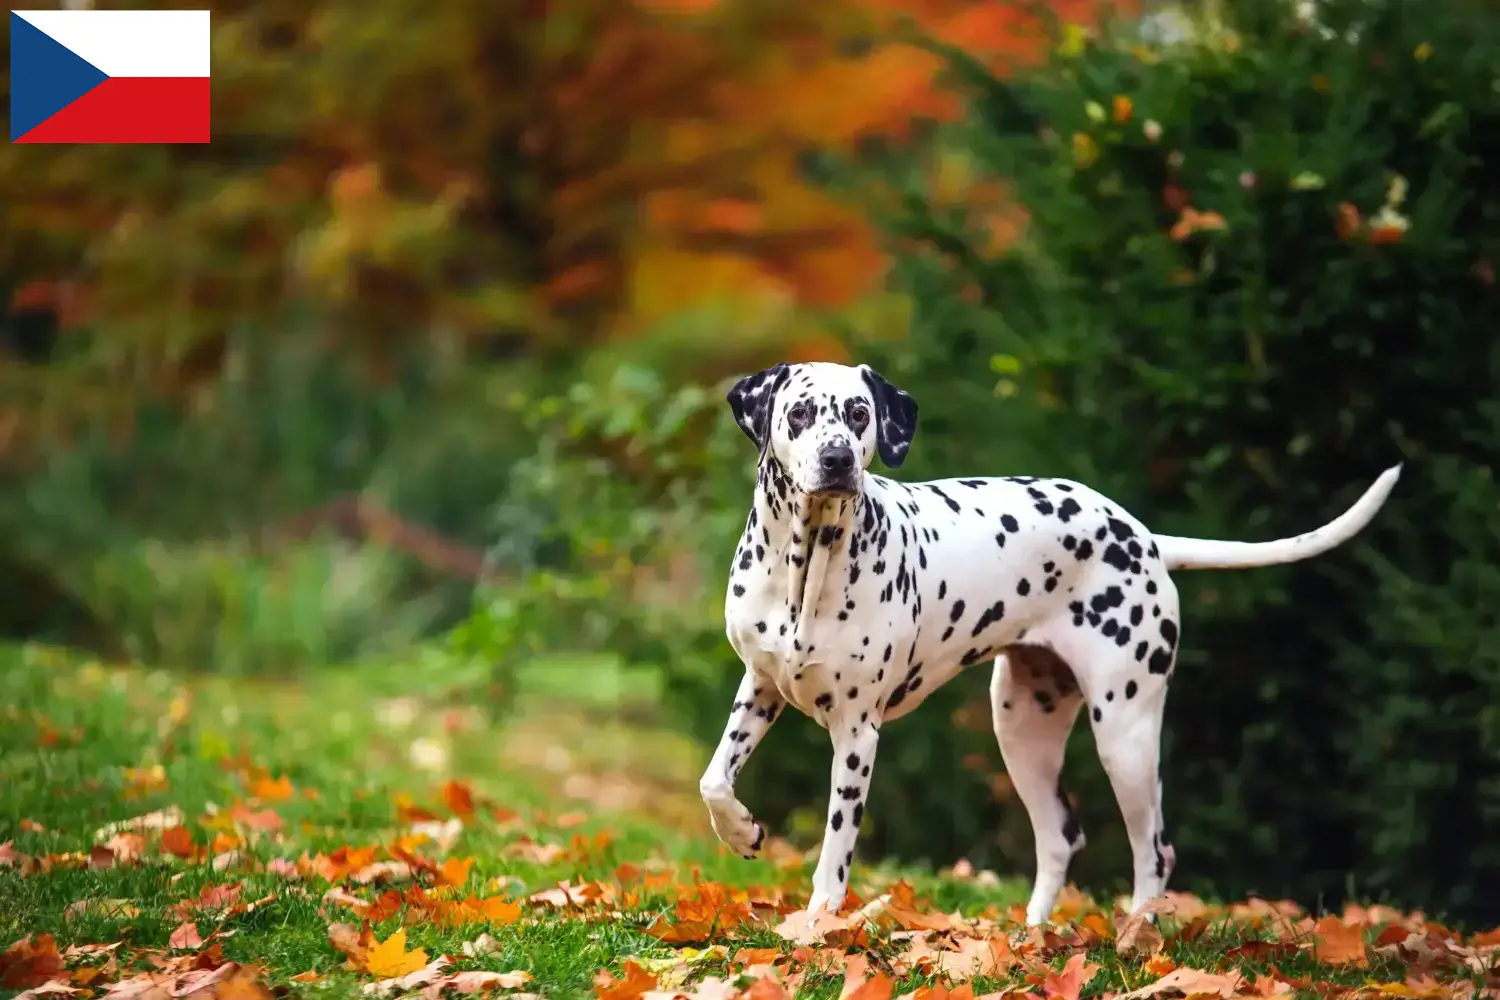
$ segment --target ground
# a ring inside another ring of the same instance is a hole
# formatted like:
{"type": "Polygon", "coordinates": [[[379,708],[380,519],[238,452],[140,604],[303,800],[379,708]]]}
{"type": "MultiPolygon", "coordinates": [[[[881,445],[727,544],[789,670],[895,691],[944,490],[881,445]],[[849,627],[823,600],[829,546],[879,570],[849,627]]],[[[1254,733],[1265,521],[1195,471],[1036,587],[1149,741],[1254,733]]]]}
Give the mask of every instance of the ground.
{"type": "Polygon", "coordinates": [[[594,665],[537,669],[516,713],[496,725],[454,692],[451,664],[406,661],[270,684],[102,666],[34,647],[0,655],[0,994],[136,1000],[473,994],[663,1000],[678,996],[879,1000],[920,991],[923,1000],[1010,995],[1042,998],[1301,995],[1466,996],[1500,985],[1500,932],[1463,936],[1417,916],[1361,907],[1319,919],[1262,900],[1227,906],[1171,895],[1159,931],[1070,889],[1059,903],[1053,932],[1027,931],[1016,923],[1027,884],[958,866],[941,874],[857,865],[847,915],[809,925],[798,908],[807,898],[813,854],[775,840],[764,861],[738,860],[714,842],[693,790],[703,753],[672,734],[632,725],[630,703],[611,692],[621,679],[594,665]]]}

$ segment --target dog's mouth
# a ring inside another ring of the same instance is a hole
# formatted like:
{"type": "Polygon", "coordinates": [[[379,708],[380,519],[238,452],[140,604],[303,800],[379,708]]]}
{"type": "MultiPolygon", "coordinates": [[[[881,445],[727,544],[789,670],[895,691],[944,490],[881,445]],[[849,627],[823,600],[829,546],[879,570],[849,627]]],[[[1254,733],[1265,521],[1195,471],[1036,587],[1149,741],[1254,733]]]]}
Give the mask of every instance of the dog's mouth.
{"type": "Polygon", "coordinates": [[[834,483],[823,485],[811,491],[810,495],[815,498],[832,499],[845,499],[852,498],[858,491],[854,483],[834,483]]]}

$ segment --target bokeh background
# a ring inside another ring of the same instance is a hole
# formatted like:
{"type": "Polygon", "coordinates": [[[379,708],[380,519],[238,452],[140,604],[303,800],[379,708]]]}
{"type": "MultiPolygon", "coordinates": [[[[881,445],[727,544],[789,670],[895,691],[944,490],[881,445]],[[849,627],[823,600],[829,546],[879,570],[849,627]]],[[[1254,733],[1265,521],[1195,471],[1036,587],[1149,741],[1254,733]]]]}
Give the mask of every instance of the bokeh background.
{"type": "MultiPolygon", "coordinates": [[[[1179,848],[1178,885],[1209,893],[1290,895],[1309,905],[1374,896],[1477,920],[1500,915],[1500,516],[1496,257],[1500,242],[1500,19],[1481,0],[1272,0],[1117,8],[1073,0],[1032,8],[991,0],[224,0],[213,5],[214,142],[180,147],[5,147],[0,157],[0,656],[22,663],[23,647],[239,682],[291,686],[330,671],[400,680],[409,697],[485,709],[491,731],[520,733],[493,765],[615,792],[708,830],[692,792],[741,670],[722,635],[723,575],[748,502],[753,457],[722,403],[726,380],[780,360],[867,361],[919,399],[921,426],[902,478],[1022,473],[1083,479],[1165,532],[1254,540],[1310,529],[1342,509],[1388,464],[1407,463],[1391,503],[1353,544],[1306,565],[1182,576],[1187,630],[1167,719],[1167,817],[1179,848]]],[[[973,671],[886,733],[862,842],[867,854],[1030,874],[1031,836],[988,732],[984,671],[973,671]]],[[[793,843],[816,844],[826,792],[827,740],[810,722],[787,715],[743,776],[741,797],[793,843]]],[[[1116,808],[1082,725],[1067,769],[1091,843],[1073,869],[1085,885],[1120,886],[1129,868],[1116,808]]]]}

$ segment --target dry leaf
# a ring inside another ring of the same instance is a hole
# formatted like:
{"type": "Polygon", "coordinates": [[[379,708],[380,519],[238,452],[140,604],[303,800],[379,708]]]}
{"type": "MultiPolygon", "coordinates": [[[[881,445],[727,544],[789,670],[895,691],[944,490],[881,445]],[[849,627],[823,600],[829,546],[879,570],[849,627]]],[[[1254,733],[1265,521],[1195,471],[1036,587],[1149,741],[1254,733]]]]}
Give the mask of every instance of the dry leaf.
{"type": "Polygon", "coordinates": [[[1192,968],[1179,968],[1153,983],[1133,991],[1121,994],[1116,1000],[1137,1000],[1137,998],[1152,997],[1175,991],[1187,996],[1202,995],[1217,995],[1224,998],[1233,997],[1239,992],[1245,978],[1234,970],[1223,975],[1192,968]]]}
{"type": "Polygon", "coordinates": [[[608,972],[603,970],[594,977],[595,994],[598,1000],[639,1000],[648,991],[654,988],[657,984],[656,978],[648,973],[632,960],[627,959],[624,964],[624,977],[618,980],[608,972]]]}
{"type": "Polygon", "coordinates": [[[1314,944],[1314,955],[1318,961],[1333,965],[1351,965],[1359,967],[1369,966],[1362,926],[1346,924],[1337,917],[1330,915],[1322,918],[1313,926],[1314,944]]]}
{"type": "Polygon", "coordinates": [[[1162,947],[1164,940],[1162,933],[1151,920],[1149,911],[1141,911],[1126,917],[1122,923],[1117,920],[1116,954],[1126,957],[1136,957],[1154,954],[1162,947]]]}
{"type": "Polygon", "coordinates": [[[869,977],[869,964],[868,957],[860,952],[847,956],[845,963],[843,984],[838,1000],[848,1000],[849,996],[861,987],[869,977]]]}
{"type": "Polygon", "coordinates": [[[893,992],[893,984],[889,976],[882,972],[877,972],[847,996],[846,1000],[890,1000],[893,992]]]}
{"type": "Polygon", "coordinates": [[[0,988],[21,990],[39,987],[50,980],[65,975],[64,964],[53,935],[45,933],[37,935],[28,935],[8,947],[0,956],[0,988]]]}
{"type": "Polygon", "coordinates": [[[406,932],[404,928],[396,931],[386,941],[378,943],[369,949],[364,961],[364,971],[383,978],[399,977],[422,970],[429,963],[427,954],[424,949],[406,950],[406,932]]]}
{"type": "Polygon", "coordinates": [[[70,996],[86,993],[86,990],[79,987],[72,986],[61,980],[49,980],[49,981],[16,995],[15,1000],[38,1000],[45,997],[70,996]]]}
{"type": "MultiPolygon", "coordinates": [[[[407,993],[420,987],[433,985],[442,977],[443,971],[449,964],[446,958],[440,957],[428,964],[420,965],[403,973],[373,983],[365,984],[362,988],[362,994],[376,996],[389,996],[396,993],[407,993]]],[[[425,952],[404,953],[408,959],[413,956],[420,955],[425,959],[425,952]]],[[[369,971],[377,975],[382,975],[383,971],[377,971],[373,963],[369,971]]],[[[402,938],[402,945],[404,949],[404,932],[397,932],[402,938]]],[[[376,959],[375,949],[371,951],[372,960],[376,959]]],[[[395,934],[387,943],[396,939],[395,934]]],[[[387,968],[393,966],[381,966],[387,968]]]]}
{"type": "Polygon", "coordinates": [[[1086,952],[1075,952],[1069,959],[1060,973],[1049,970],[1042,984],[1043,993],[1050,1000],[1078,1000],[1082,989],[1093,977],[1100,967],[1096,964],[1087,962],[1086,952]]]}
{"type": "Polygon", "coordinates": [[[170,935],[168,945],[171,950],[189,950],[198,948],[203,945],[203,940],[195,923],[184,921],[170,935]]]}

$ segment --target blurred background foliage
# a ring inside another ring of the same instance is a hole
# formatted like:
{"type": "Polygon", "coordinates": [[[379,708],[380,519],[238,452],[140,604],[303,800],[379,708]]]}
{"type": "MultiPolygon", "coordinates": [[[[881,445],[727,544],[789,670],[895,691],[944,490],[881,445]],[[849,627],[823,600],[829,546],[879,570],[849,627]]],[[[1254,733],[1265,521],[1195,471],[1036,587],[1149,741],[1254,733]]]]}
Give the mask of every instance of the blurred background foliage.
{"type": "MultiPolygon", "coordinates": [[[[519,666],[546,657],[608,653],[659,681],[658,718],[707,742],[717,738],[740,670],[722,635],[723,571],[747,505],[752,462],[723,405],[723,380],[779,360],[867,360],[921,401],[921,429],[903,478],[1023,473],[1083,479],[1168,533],[1254,539],[1305,530],[1339,511],[1387,464],[1409,463],[1391,505],[1357,542],[1312,564],[1182,576],[1189,627],[1168,715],[1166,782],[1183,886],[1213,893],[1291,895],[1308,904],[1379,895],[1473,919],[1499,916],[1500,676],[1500,497],[1490,464],[1500,443],[1494,266],[1500,230],[1500,22],[1483,0],[1268,0],[1121,10],[1079,0],[1037,7],[965,0],[581,0],[577,3],[233,0],[214,8],[214,143],[160,148],[6,146],[0,173],[0,633],[179,669],[278,676],[369,659],[446,653],[503,725],[519,666]]],[[[886,734],[864,837],[869,851],[1030,872],[1031,838],[990,736],[983,677],[971,672],[886,734]]],[[[776,827],[813,843],[827,791],[826,736],[788,715],[745,773],[743,798],[776,827]]],[[[1069,762],[1090,844],[1073,873],[1098,886],[1129,870],[1114,800],[1086,745],[1069,762]]]]}

